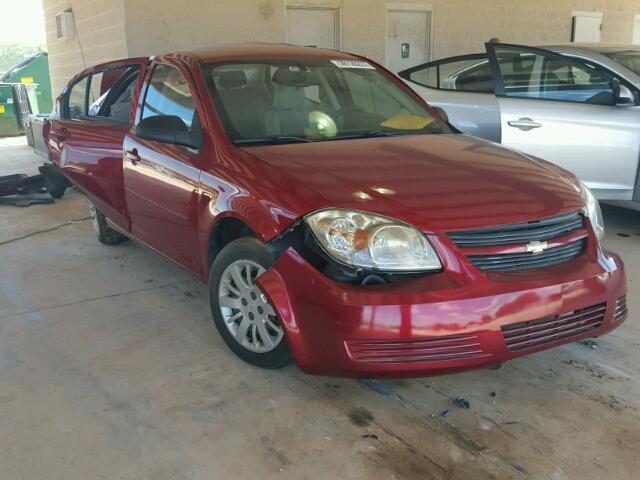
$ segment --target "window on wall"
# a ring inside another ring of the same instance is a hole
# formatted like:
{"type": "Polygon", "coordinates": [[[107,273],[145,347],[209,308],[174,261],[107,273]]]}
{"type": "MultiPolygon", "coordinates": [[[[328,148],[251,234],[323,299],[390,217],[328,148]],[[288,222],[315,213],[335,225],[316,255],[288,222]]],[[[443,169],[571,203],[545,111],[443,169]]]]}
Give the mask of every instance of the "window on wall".
{"type": "Polygon", "coordinates": [[[181,118],[187,126],[191,129],[197,114],[190,89],[184,77],[177,68],[164,64],[159,64],[154,69],[146,94],[142,114],[142,118],[163,115],[172,115],[181,118]]]}
{"type": "Polygon", "coordinates": [[[74,84],[68,94],[67,99],[67,113],[69,118],[76,118],[83,115],[86,115],[87,111],[87,96],[88,78],[86,75],[74,84]]]}

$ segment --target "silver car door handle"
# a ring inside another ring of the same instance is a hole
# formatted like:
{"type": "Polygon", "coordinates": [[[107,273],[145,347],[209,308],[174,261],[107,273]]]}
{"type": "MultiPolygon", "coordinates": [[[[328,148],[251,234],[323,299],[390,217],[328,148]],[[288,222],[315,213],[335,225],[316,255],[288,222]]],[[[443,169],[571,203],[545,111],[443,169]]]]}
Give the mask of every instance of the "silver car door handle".
{"type": "Polygon", "coordinates": [[[542,127],[541,123],[534,122],[531,118],[521,118],[516,121],[509,121],[507,122],[509,126],[520,129],[526,131],[533,129],[542,127]]]}

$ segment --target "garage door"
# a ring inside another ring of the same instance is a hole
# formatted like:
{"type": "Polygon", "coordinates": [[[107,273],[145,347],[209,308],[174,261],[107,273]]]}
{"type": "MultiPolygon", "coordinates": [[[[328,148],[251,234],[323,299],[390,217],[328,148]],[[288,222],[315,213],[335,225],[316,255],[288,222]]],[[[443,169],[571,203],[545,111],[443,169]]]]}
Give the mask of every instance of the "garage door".
{"type": "Polygon", "coordinates": [[[287,7],[287,42],[291,44],[324,48],[339,49],[339,23],[338,10],[331,8],[295,7],[287,7]]]}

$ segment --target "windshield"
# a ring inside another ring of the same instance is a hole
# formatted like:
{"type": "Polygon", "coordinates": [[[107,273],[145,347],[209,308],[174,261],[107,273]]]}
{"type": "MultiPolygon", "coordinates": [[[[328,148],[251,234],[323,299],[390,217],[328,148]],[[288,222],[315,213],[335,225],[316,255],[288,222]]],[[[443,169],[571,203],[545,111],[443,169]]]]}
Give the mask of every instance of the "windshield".
{"type": "Polygon", "coordinates": [[[603,54],[618,63],[629,69],[638,75],[640,75],[640,51],[627,50],[629,51],[626,51],[603,52],[603,54]]]}
{"type": "Polygon", "coordinates": [[[229,137],[236,145],[243,146],[266,144],[308,142],[397,135],[443,133],[443,127],[424,106],[409,95],[395,82],[366,62],[341,60],[291,61],[275,60],[251,63],[208,64],[204,66],[204,73],[218,113],[229,137]]]}

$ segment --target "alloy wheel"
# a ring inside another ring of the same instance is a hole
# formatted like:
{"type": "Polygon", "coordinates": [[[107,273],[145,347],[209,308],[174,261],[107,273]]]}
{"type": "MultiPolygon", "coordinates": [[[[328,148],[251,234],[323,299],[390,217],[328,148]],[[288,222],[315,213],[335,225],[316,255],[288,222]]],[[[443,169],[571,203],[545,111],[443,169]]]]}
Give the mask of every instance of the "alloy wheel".
{"type": "Polygon", "coordinates": [[[255,282],[258,277],[265,272],[265,268],[251,260],[238,260],[228,265],[222,274],[218,292],[218,301],[223,319],[227,328],[233,337],[243,348],[256,353],[266,353],[275,349],[281,342],[283,338],[283,330],[275,312],[265,295],[255,282]]]}

